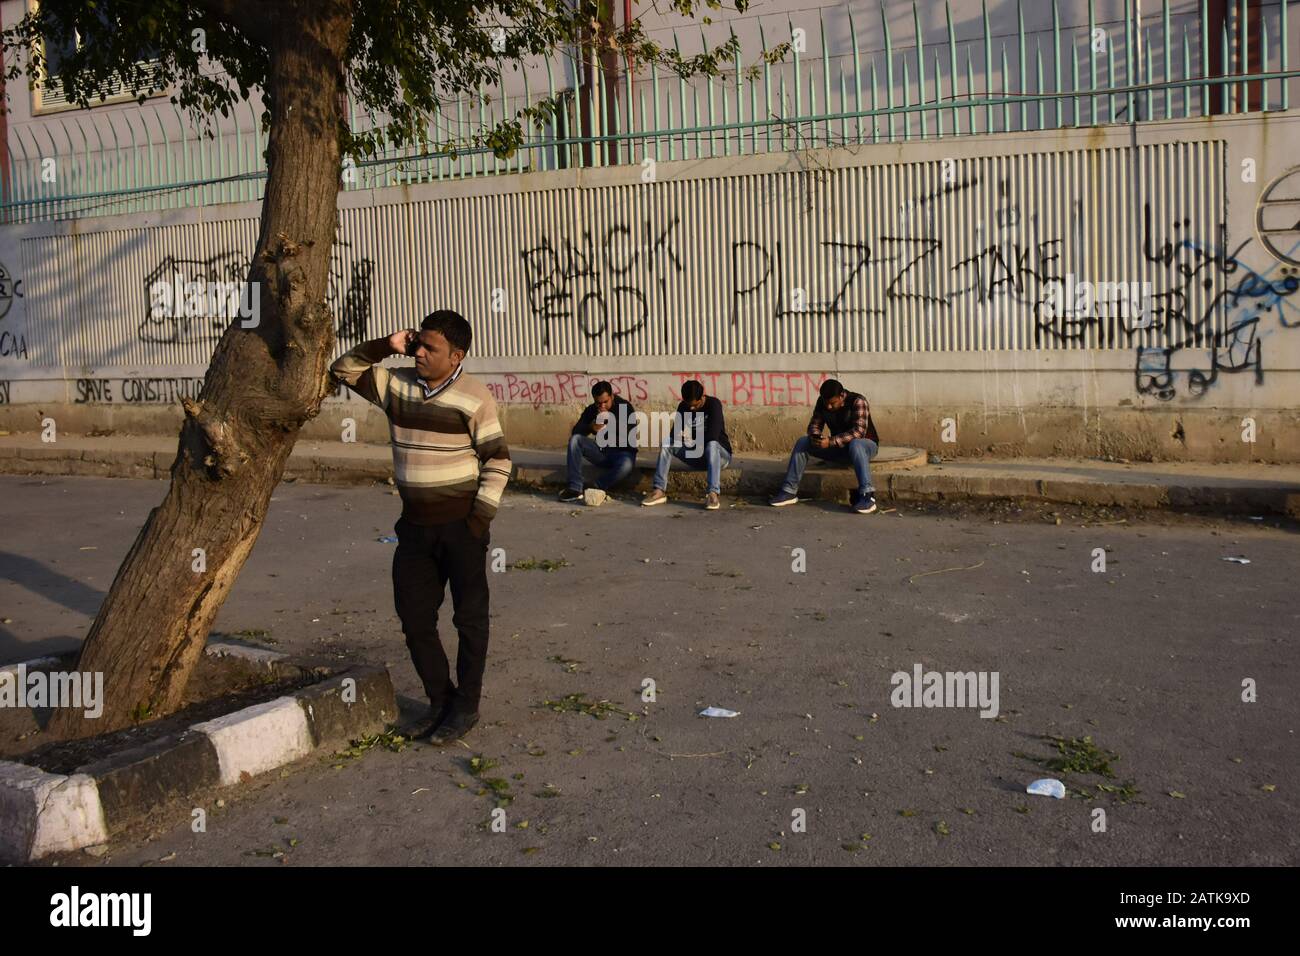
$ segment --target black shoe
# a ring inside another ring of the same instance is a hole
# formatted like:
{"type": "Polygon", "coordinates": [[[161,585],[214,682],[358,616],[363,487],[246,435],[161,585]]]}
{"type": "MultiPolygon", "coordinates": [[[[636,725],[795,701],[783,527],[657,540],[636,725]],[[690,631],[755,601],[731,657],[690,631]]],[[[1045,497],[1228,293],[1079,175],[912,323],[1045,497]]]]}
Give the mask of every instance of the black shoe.
{"type": "Polygon", "coordinates": [[[429,738],[429,742],[436,746],[446,745],[462,738],[478,723],[479,717],[477,712],[465,712],[454,708],[448,715],[437,727],[429,738]]]}
{"type": "Polygon", "coordinates": [[[403,729],[404,736],[412,740],[421,740],[429,738],[440,724],[445,720],[450,710],[450,704],[444,704],[436,707],[432,705],[412,723],[403,729]]]}
{"type": "Polygon", "coordinates": [[[559,500],[562,502],[573,502],[583,499],[583,491],[580,489],[567,488],[559,494],[559,500]]]}
{"type": "Polygon", "coordinates": [[[877,504],[873,492],[867,492],[854,495],[851,507],[857,514],[871,514],[877,510],[877,504]]]}

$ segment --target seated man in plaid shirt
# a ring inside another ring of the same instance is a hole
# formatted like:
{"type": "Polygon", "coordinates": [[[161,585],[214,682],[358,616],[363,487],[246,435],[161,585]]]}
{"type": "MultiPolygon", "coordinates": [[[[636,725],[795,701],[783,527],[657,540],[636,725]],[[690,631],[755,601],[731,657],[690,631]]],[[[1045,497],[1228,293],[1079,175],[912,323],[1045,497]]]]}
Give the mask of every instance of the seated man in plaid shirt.
{"type": "Polygon", "coordinates": [[[769,503],[777,507],[798,503],[797,491],[810,454],[825,461],[851,463],[857,475],[858,489],[850,498],[850,508],[860,514],[870,514],[877,509],[870,471],[870,462],[879,452],[879,437],[870,416],[869,404],[862,395],[846,390],[839,381],[831,379],[821,384],[820,395],[807,429],[807,435],[799,439],[792,452],[786,478],[779,493],[769,503]],[[829,429],[829,436],[822,436],[823,428],[829,429]]]}

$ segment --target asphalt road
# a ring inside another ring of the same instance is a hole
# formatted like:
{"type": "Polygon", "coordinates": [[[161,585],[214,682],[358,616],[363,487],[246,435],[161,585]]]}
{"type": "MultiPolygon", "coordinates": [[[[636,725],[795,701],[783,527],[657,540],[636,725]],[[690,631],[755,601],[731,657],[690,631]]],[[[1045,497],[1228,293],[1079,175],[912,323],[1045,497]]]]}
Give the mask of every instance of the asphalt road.
{"type": "MultiPolygon", "coordinates": [[[[493,631],[481,724],[459,748],[375,749],[356,759],[309,758],[283,774],[203,797],[208,831],[192,833],[188,807],[164,815],[97,856],[67,855],[59,862],[170,865],[497,864],[840,864],[1296,865],[1297,831],[1298,542],[1293,528],[1159,516],[1127,520],[1075,512],[1020,514],[905,510],[865,517],[819,503],[778,510],[730,498],[713,514],[688,501],[646,510],[615,500],[596,510],[560,504],[548,496],[511,492],[491,532],[506,561],[567,561],[555,571],[513,569],[493,576],[493,631]],[[974,707],[892,707],[892,673],[926,671],[998,674],[998,718],[982,718],[974,707]],[[1110,760],[1113,776],[1051,772],[1031,759],[1057,755],[1046,735],[1090,739],[1110,760]],[[511,796],[504,833],[490,830],[494,798],[469,769],[470,756],[492,759],[511,796]],[[639,716],[556,713],[541,703],[576,693],[639,716]],[[1092,798],[1026,795],[1027,782],[1052,775],[1092,798]],[[696,716],[707,705],[739,711],[733,719],[696,716]],[[792,548],[805,549],[806,572],[792,570],[792,548]],[[1106,571],[1094,572],[1094,548],[1106,548],[1106,571]],[[1244,679],[1255,681],[1257,701],[1242,702],[1244,679]],[[644,679],[655,681],[656,701],[641,701],[644,679]]],[[[276,647],[388,663],[402,702],[414,712],[420,695],[392,606],[390,566],[398,501],[387,487],[281,486],[260,539],[218,621],[218,631],[269,630],[276,647]]],[[[166,491],[163,482],[5,477],[0,579],[0,661],[19,660],[76,645],[146,513],[166,491]]],[[[450,599],[443,609],[444,640],[450,637],[450,599]]]]}

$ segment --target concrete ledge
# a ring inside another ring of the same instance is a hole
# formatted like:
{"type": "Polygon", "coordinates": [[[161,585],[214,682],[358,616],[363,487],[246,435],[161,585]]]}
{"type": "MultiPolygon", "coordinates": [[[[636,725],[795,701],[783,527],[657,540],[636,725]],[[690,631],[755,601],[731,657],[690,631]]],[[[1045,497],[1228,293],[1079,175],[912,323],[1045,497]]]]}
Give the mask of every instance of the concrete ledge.
{"type": "Polygon", "coordinates": [[[208,737],[191,729],[138,746],[80,768],[82,772],[96,780],[107,830],[110,835],[119,832],[140,816],[142,812],[199,789],[218,785],[221,781],[219,759],[214,745],[208,737]]]}
{"type": "Polygon", "coordinates": [[[0,858],[7,862],[25,862],[50,854],[102,843],[107,839],[107,830],[95,780],[87,774],[56,775],[22,764],[0,761],[0,858]]]}
{"type": "Polygon", "coordinates": [[[398,707],[392,683],[385,667],[354,667],[345,674],[303,689],[296,694],[306,717],[314,747],[343,742],[360,734],[373,732],[395,722],[398,717],[398,707]]]}
{"type": "MultiPolygon", "coordinates": [[[[0,760],[0,862],[28,862],[49,854],[100,844],[156,808],[212,787],[237,784],[310,755],[313,751],[381,731],[397,720],[398,706],[388,670],[379,666],[358,666],[274,700],[252,706],[159,739],[124,750],[61,776],[24,764],[0,760]]],[[[251,658],[273,666],[285,655],[263,652],[251,658]]],[[[216,643],[207,652],[260,650],[216,643]]]]}
{"type": "Polygon", "coordinates": [[[193,725],[193,730],[207,736],[216,750],[220,768],[219,783],[229,785],[306,756],[314,746],[304,709],[293,696],[287,696],[248,707],[229,715],[193,725]]]}

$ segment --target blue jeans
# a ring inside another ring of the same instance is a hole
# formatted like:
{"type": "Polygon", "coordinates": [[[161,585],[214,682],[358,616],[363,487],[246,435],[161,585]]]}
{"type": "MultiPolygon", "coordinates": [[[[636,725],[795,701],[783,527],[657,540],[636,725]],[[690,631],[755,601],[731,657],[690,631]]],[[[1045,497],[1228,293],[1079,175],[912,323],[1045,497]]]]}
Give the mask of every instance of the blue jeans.
{"type": "Polygon", "coordinates": [[[593,486],[604,491],[630,475],[635,466],[635,453],[601,448],[592,437],[574,435],[570,438],[567,454],[568,488],[579,491],[583,489],[582,464],[584,458],[598,467],[602,472],[593,486]]]}
{"type": "Polygon", "coordinates": [[[870,460],[878,454],[879,448],[877,443],[869,439],[853,439],[844,447],[830,447],[823,449],[815,447],[807,435],[797,440],[791,455],[786,478],[780,490],[791,495],[796,494],[810,455],[828,462],[851,463],[856,474],[860,493],[874,493],[870,470],[870,460]]]}
{"type": "Polygon", "coordinates": [[[661,491],[666,490],[672,458],[676,457],[688,467],[694,470],[704,469],[707,473],[707,492],[712,493],[720,492],[720,471],[729,465],[731,457],[718,441],[709,441],[705,447],[704,454],[688,457],[686,448],[681,445],[671,447],[667,445],[661,447],[657,466],[653,481],[653,487],[661,491]]]}

